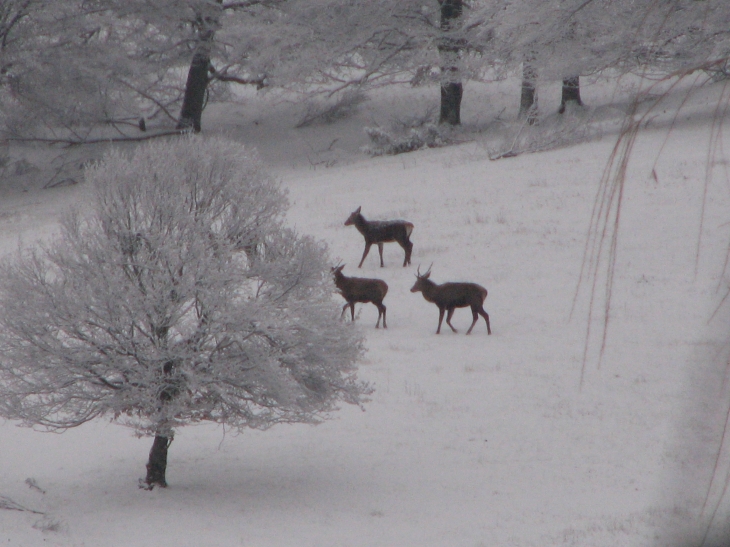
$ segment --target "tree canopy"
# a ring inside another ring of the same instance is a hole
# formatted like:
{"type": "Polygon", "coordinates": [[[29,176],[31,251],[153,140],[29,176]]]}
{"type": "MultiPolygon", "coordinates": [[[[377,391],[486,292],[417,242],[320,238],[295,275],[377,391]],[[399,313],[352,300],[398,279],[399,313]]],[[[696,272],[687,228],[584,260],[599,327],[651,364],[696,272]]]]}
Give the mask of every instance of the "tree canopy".
{"type": "Polygon", "coordinates": [[[717,77],[726,77],[730,46],[730,9],[724,0],[674,0],[666,2],[571,0],[458,0],[459,17],[444,28],[442,8],[451,2],[408,0],[243,0],[168,0],[153,3],[134,0],[8,0],[0,10],[0,108],[5,133],[15,137],[67,130],[78,140],[88,140],[88,128],[109,125],[128,135],[145,126],[200,130],[200,115],[207,100],[224,97],[230,84],[237,83],[321,93],[395,83],[440,83],[439,74],[456,72],[463,81],[516,73],[527,60],[540,81],[553,81],[615,69],[618,74],[637,70],[667,73],[679,70],[706,69],[717,77]],[[445,43],[453,44],[449,62],[444,61],[445,43]]]}
{"type": "Polygon", "coordinates": [[[363,349],[361,332],[339,321],[325,244],[284,227],[285,194],[254,158],[233,141],[187,138],[142,146],[130,155],[114,150],[87,171],[88,181],[96,190],[88,212],[81,208],[66,216],[57,239],[21,252],[3,263],[0,287],[0,415],[27,425],[62,431],[103,415],[144,434],[170,439],[176,427],[207,420],[238,428],[266,428],[279,422],[318,422],[342,401],[359,405],[370,388],[356,379],[356,363],[363,349]]]}

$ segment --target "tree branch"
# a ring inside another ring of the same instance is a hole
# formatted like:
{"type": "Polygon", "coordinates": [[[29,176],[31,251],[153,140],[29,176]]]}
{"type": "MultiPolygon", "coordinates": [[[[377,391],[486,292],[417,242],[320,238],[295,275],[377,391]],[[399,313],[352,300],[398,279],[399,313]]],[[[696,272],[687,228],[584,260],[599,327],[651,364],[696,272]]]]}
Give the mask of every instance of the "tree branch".
{"type": "Polygon", "coordinates": [[[158,133],[134,137],[115,137],[84,139],[73,139],[30,137],[26,138],[16,137],[9,137],[0,141],[0,143],[6,144],[10,142],[32,142],[50,144],[59,144],[69,146],[75,146],[104,143],[133,142],[141,142],[163,137],[188,134],[189,130],[184,129],[180,130],[169,130],[158,133]]]}

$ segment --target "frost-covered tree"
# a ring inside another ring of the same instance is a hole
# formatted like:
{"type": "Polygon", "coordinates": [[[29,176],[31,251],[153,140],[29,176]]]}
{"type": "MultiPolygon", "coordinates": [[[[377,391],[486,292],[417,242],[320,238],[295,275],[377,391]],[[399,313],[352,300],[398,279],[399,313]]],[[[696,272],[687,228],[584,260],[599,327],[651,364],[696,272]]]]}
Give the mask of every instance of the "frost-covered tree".
{"type": "MultiPolygon", "coordinates": [[[[597,59],[597,53],[589,48],[594,46],[603,47],[602,41],[612,36],[603,26],[608,20],[588,12],[593,2],[582,0],[499,0],[495,2],[476,2],[469,19],[465,24],[469,27],[474,27],[471,40],[483,53],[481,61],[486,65],[493,65],[509,72],[521,71],[522,81],[519,105],[519,116],[524,117],[530,125],[538,120],[538,77],[544,81],[570,81],[571,87],[577,80],[574,75],[593,72],[603,67],[597,59]]],[[[608,10],[604,2],[601,9],[608,10]]]]}
{"type": "Polygon", "coordinates": [[[137,126],[141,106],[128,84],[133,75],[145,74],[150,80],[151,64],[134,64],[128,55],[132,45],[139,42],[140,27],[118,24],[118,20],[105,11],[82,0],[11,0],[0,4],[1,33],[0,52],[0,116],[5,134],[13,138],[74,136],[78,140],[85,138],[87,129],[95,125],[133,123],[137,126]]]}
{"type": "MultiPolygon", "coordinates": [[[[47,88],[45,76],[51,71],[47,61],[59,51],[70,46],[60,25],[54,25],[56,21],[66,20],[71,2],[60,1],[53,3],[48,0],[8,0],[0,3],[0,112],[5,128],[31,126],[46,113],[35,113],[32,108],[23,108],[29,104],[28,98],[34,94],[45,99],[33,101],[37,110],[44,111],[55,98],[64,97],[64,80],[74,80],[72,71],[56,67],[56,84],[52,91],[47,88]]],[[[65,100],[67,112],[73,110],[73,102],[65,100]]],[[[78,89],[78,99],[82,99],[83,89],[78,89]]]]}
{"type": "Polygon", "coordinates": [[[168,447],[177,427],[207,421],[234,427],[264,429],[278,423],[322,421],[342,401],[359,405],[370,388],[356,379],[356,362],[363,348],[359,331],[339,321],[339,306],[332,298],[333,288],[325,245],[282,226],[286,195],[253,157],[232,141],[187,138],[140,147],[130,155],[114,150],[87,171],[88,184],[95,190],[91,204],[67,215],[56,240],[23,251],[3,263],[0,285],[0,416],[52,431],[72,428],[104,416],[154,438],[144,484],[164,486],[168,447]]]}
{"type": "Polygon", "coordinates": [[[375,86],[409,83],[416,85],[431,84],[440,91],[441,104],[439,122],[454,125],[460,124],[460,109],[464,80],[470,76],[464,59],[469,55],[469,28],[462,24],[464,12],[471,8],[472,2],[454,0],[292,0],[281,23],[290,30],[278,34],[283,37],[271,50],[288,51],[292,54],[281,56],[282,63],[271,72],[273,82],[279,85],[333,94],[349,89],[365,90],[375,86]]]}
{"type": "MultiPolygon", "coordinates": [[[[730,9],[724,0],[672,0],[664,2],[569,0],[256,0],[9,0],[0,7],[0,97],[5,123],[22,135],[34,128],[66,128],[76,141],[88,139],[87,128],[100,123],[111,124],[120,131],[141,126],[139,118],[170,128],[200,130],[204,103],[223,96],[231,83],[277,86],[330,94],[347,89],[403,82],[445,84],[445,105],[455,104],[460,84],[495,68],[513,71],[524,65],[523,114],[533,107],[536,79],[567,82],[566,92],[576,91],[575,78],[613,68],[625,71],[650,65],[666,70],[721,57],[727,49],[730,9]]],[[[710,68],[722,76],[728,68],[716,65],[710,68]]]]}
{"type": "Polygon", "coordinates": [[[468,28],[476,26],[469,40],[486,52],[484,59],[516,71],[523,66],[525,87],[523,96],[528,103],[536,73],[542,81],[563,82],[562,103],[571,101],[580,102],[579,76],[596,74],[611,68],[617,74],[635,71],[668,73],[702,66],[723,72],[730,47],[730,4],[722,0],[671,0],[664,2],[637,2],[633,0],[613,0],[606,2],[591,0],[476,0],[464,25],[468,28]]]}
{"type": "Polygon", "coordinates": [[[13,136],[27,137],[40,135],[84,141],[89,140],[89,128],[112,124],[121,133],[132,134],[125,129],[149,126],[150,121],[159,126],[199,130],[203,108],[209,97],[225,93],[227,87],[219,83],[263,84],[267,63],[252,64],[252,60],[263,58],[257,50],[270,22],[281,15],[275,9],[287,0],[163,0],[152,2],[141,0],[11,0],[0,3],[0,97],[4,103],[2,112],[13,136]]]}
{"type": "Polygon", "coordinates": [[[308,87],[316,91],[331,93],[353,88],[365,88],[396,83],[406,83],[412,79],[414,71],[423,64],[438,65],[435,41],[439,33],[439,5],[437,0],[309,0],[290,0],[287,4],[284,14],[272,27],[281,29],[269,35],[266,49],[271,68],[267,71],[275,85],[291,87],[301,91],[308,87]]]}

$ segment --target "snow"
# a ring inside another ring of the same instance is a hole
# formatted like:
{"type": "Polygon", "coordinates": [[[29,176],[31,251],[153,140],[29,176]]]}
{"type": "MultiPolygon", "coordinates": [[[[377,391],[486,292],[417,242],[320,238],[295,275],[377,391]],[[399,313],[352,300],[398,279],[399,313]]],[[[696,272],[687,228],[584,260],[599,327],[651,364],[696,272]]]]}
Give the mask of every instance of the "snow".
{"type": "MultiPolygon", "coordinates": [[[[725,262],[730,226],[727,221],[730,191],[721,154],[709,157],[718,167],[707,180],[709,121],[719,89],[705,90],[668,132],[659,119],[642,133],[634,148],[625,189],[606,350],[599,361],[602,308],[595,307],[585,360],[590,280],[583,282],[573,309],[590,218],[600,178],[615,142],[619,117],[606,121],[607,112],[622,112],[611,83],[597,82],[581,91],[601,129],[590,142],[498,161],[488,160],[496,139],[510,128],[495,117],[518,96],[505,83],[484,85],[482,99],[466,94],[464,117],[475,140],[456,146],[372,159],[357,152],[364,143],[363,125],[423,108],[428,90],[377,92],[355,119],[294,130],[295,106],[253,96],[237,111],[209,109],[203,126],[255,146],[290,192],[289,223],[328,242],[334,260],[346,262],[345,274],[386,280],[389,329],[374,329],[378,310],[370,304],[356,306],[357,323],[367,334],[367,349],[359,374],[377,389],[364,410],[347,405],[318,427],[295,425],[238,434],[214,425],[179,429],[169,451],[168,489],[138,490],[151,441],[103,420],[60,434],[46,434],[0,422],[0,545],[53,546],[241,545],[258,547],[387,546],[626,546],[695,544],[722,495],[729,454],[720,449],[728,397],[725,373],[728,354],[725,262]],[[418,265],[436,281],[472,281],[487,287],[492,337],[481,319],[470,336],[463,335],[472,320],[468,310],[457,310],[452,322],[461,332],[435,335],[439,310],[410,291],[418,265]],[[361,234],[342,223],[358,205],[367,219],[403,218],[414,223],[412,267],[402,268],[403,250],[396,244],[386,244],[382,270],[373,249],[360,270],[356,269],[364,247],[361,234]],[[1,508],[4,497],[46,515],[1,508]],[[709,488],[718,455],[716,482],[709,488]]],[[[84,185],[44,190],[3,189],[0,205],[0,253],[49,235],[66,206],[84,199],[84,185]]],[[[723,523],[728,512],[724,501],[715,520],[723,523]]],[[[709,539],[722,537],[724,525],[716,525],[709,539]]],[[[551,104],[549,90],[541,93],[541,107],[551,104]]],[[[554,115],[544,123],[562,124],[554,115]]]]}

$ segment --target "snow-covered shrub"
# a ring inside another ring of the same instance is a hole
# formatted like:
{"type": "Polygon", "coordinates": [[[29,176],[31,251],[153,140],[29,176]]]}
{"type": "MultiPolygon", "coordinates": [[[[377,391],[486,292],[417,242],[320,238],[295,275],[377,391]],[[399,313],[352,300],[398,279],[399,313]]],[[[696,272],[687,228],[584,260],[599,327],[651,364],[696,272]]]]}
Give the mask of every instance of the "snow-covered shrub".
{"type": "Polygon", "coordinates": [[[360,105],[368,100],[367,95],[361,90],[351,90],[339,94],[334,102],[314,102],[309,105],[296,127],[299,128],[320,124],[330,124],[340,120],[345,119],[351,116],[356,112],[360,105]]]}
{"type": "Polygon", "coordinates": [[[411,128],[403,133],[392,132],[379,127],[366,127],[365,131],[371,143],[362,148],[364,152],[371,156],[394,155],[405,153],[425,148],[434,148],[448,145],[452,142],[447,133],[438,126],[431,123],[415,128],[411,128]]]}
{"type": "Polygon", "coordinates": [[[599,139],[607,129],[619,126],[623,118],[620,112],[599,112],[591,108],[569,104],[564,114],[555,114],[544,117],[537,125],[530,125],[524,120],[510,128],[498,147],[490,150],[490,159],[496,159],[515,156],[524,153],[530,153],[554,149],[599,139]]]}

